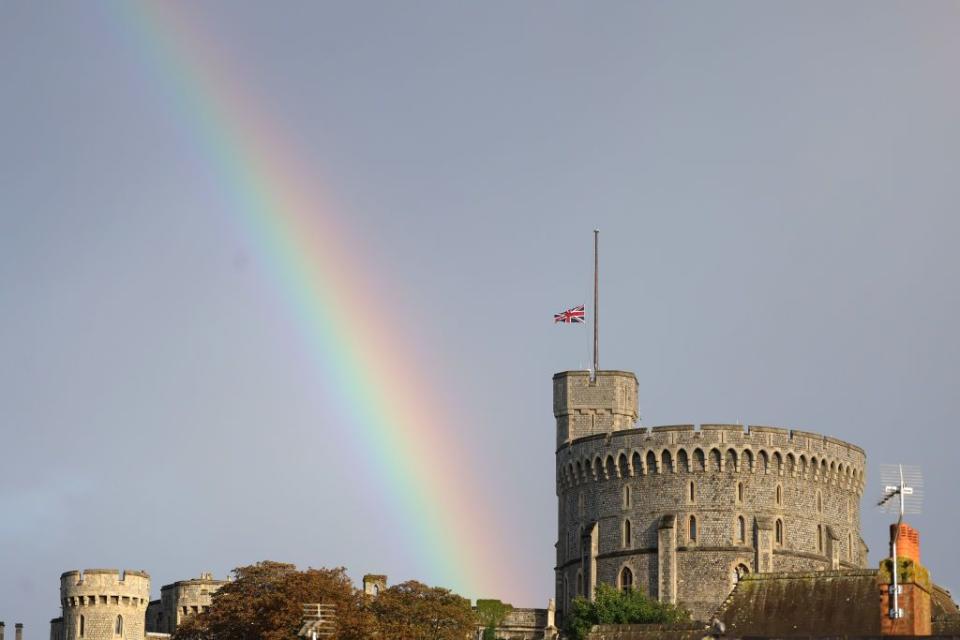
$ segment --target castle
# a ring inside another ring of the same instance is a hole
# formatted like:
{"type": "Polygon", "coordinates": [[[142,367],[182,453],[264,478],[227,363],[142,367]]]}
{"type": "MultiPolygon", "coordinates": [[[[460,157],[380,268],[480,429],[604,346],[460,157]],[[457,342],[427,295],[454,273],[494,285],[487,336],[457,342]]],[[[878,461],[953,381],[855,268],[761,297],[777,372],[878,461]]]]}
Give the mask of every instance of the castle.
{"type": "Polygon", "coordinates": [[[724,600],[739,579],[752,572],[814,571],[865,566],[867,550],[860,536],[859,501],[863,491],[865,456],[862,448],[819,434],[779,428],[732,425],[685,425],[638,428],[637,379],[632,372],[600,370],[593,376],[587,371],[563,371],[553,377],[553,397],[557,431],[556,487],[558,499],[558,537],[556,547],[556,602],[561,620],[575,596],[591,597],[598,582],[625,588],[641,588],[661,601],[681,604],[702,620],[708,618],[724,600]]]}
{"type": "Polygon", "coordinates": [[[212,595],[226,581],[214,580],[210,574],[203,574],[197,579],[180,581],[161,587],[161,599],[150,601],[151,582],[148,574],[142,571],[121,571],[114,569],[88,569],[84,571],[69,571],[62,574],[60,580],[60,600],[63,616],[51,620],[50,640],[102,640],[118,638],[137,640],[168,637],[185,617],[207,610],[210,605],[212,595]]]}
{"type": "MultiPolygon", "coordinates": [[[[622,589],[641,589],[658,600],[681,605],[702,621],[714,615],[741,636],[767,637],[853,635],[928,635],[932,632],[960,637],[960,614],[949,593],[931,582],[919,559],[919,535],[904,523],[905,546],[895,554],[904,568],[901,588],[912,607],[904,619],[890,618],[890,559],[879,570],[866,568],[867,550],[861,537],[859,503],[864,489],[865,455],[859,446],[811,432],[756,426],[722,425],[639,427],[637,379],[632,372],[602,371],[564,371],[553,376],[553,407],[556,420],[556,487],[558,507],[555,578],[556,598],[547,609],[515,609],[497,629],[497,637],[512,640],[554,639],[575,597],[592,598],[600,582],[622,589]],[[815,608],[797,608],[800,601],[815,608]]],[[[150,601],[150,577],[144,572],[90,569],[61,575],[62,616],[51,621],[51,640],[167,639],[185,617],[205,611],[221,584],[208,574],[162,587],[160,600],[150,601]]],[[[696,640],[705,636],[704,624],[693,622],[687,627],[665,630],[599,628],[597,638],[696,640]]],[[[386,576],[364,576],[364,592],[375,598],[386,586],[386,576]]]]}

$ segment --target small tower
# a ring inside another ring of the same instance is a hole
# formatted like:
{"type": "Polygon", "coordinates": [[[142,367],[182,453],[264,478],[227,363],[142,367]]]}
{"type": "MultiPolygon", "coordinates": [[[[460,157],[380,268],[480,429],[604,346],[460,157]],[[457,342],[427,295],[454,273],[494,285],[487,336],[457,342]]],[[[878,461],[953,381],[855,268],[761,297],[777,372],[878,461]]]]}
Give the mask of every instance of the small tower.
{"type": "Polygon", "coordinates": [[[591,379],[590,371],[566,371],[555,374],[553,378],[554,413],[557,425],[557,446],[587,436],[633,428],[638,418],[638,382],[633,372],[602,370],[596,372],[595,379],[591,379]]]}
{"type": "Polygon", "coordinates": [[[375,597],[379,596],[381,592],[387,588],[387,575],[382,575],[368,574],[363,577],[364,594],[368,596],[375,597]]]}
{"type": "Polygon", "coordinates": [[[150,594],[150,577],[144,572],[126,570],[122,573],[115,569],[88,569],[82,572],[72,571],[62,574],[60,591],[63,614],[61,627],[64,640],[115,640],[120,637],[126,640],[145,640],[145,616],[150,594]]]}

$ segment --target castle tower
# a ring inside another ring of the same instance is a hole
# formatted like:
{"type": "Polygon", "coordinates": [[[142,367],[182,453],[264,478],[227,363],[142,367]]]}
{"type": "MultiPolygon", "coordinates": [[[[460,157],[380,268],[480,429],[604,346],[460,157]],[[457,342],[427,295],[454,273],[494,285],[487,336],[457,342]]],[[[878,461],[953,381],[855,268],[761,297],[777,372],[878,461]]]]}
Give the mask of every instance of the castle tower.
{"type": "Polygon", "coordinates": [[[592,380],[589,371],[568,371],[555,374],[553,378],[554,390],[554,413],[557,424],[557,446],[591,435],[606,433],[632,428],[639,417],[637,403],[637,377],[631,372],[600,370],[592,380]]]}
{"type": "Polygon", "coordinates": [[[212,597],[227,581],[214,579],[211,573],[203,572],[198,578],[180,581],[161,587],[161,600],[150,602],[146,614],[148,632],[173,633],[176,629],[187,617],[207,611],[212,603],[212,597]]]}
{"type": "Polygon", "coordinates": [[[63,614],[58,630],[63,640],[143,640],[145,636],[145,615],[150,593],[150,577],[144,572],[126,570],[123,574],[115,569],[88,569],[82,572],[72,571],[62,574],[60,591],[63,614]]]}
{"type": "Polygon", "coordinates": [[[632,372],[598,371],[594,380],[584,371],[568,371],[554,375],[554,411],[557,429],[556,470],[558,517],[556,572],[556,607],[561,619],[575,596],[592,598],[598,584],[642,590],[659,600],[686,606],[697,618],[708,619],[744,573],[810,571],[863,567],[866,559],[860,532],[859,503],[863,488],[865,457],[860,447],[815,433],[771,427],[709,424],[637,428],[637,380],[632,372]]]}

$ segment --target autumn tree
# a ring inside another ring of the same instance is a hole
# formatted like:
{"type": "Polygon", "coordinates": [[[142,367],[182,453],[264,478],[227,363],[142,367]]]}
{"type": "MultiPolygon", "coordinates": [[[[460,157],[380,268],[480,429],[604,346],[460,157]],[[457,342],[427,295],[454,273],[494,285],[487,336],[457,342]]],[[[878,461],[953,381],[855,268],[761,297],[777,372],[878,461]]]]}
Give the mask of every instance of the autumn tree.
{"type": "Polygon", "coordinates": [[[469,601],[446,589],[428,586],[415,581],[408,581],[383,590],[377,597],[369,600],[369,609],[373,615],[380,637],[392,640],[462,640],[474,630],[477,621],[469,601]]]}
{"type": "Polygon", "coordinates": [[[330,603],[337,607],[337,634],[334,640],[358,640],[371,637],[373,631],[370,614],[363,596],[353,585],[343,568],[297,570],[293,564],[265,561],[234,569],[235,579],[222,586],[212,597],[212,603],[207,611],[187,618],[176,630],[173,640],[294,640],[301,626],[303,612],[302,605],[308,603],[330,603]]]}

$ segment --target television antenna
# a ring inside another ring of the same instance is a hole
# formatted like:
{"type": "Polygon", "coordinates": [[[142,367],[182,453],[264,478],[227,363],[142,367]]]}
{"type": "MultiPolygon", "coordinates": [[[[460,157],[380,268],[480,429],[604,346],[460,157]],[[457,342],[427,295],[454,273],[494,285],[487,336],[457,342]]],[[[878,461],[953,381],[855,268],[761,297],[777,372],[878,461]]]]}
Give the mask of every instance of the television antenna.
{"type": "Polygon", "coordinates": [[[885,512],[898,512],[896,531],[892,543],[892,570],[893,584],[889,587],[893,602],[888,614],[891,619],[903,618],[903,611],[899,606],[899,598],[901,587],[898,582],[897,546],[904,514],[919,514],[921,510],[923,491],[923,479],[919,467],[899,465],[881,465],[881,478],[884,488],[884,495],[877,505],[885,512]]]}

